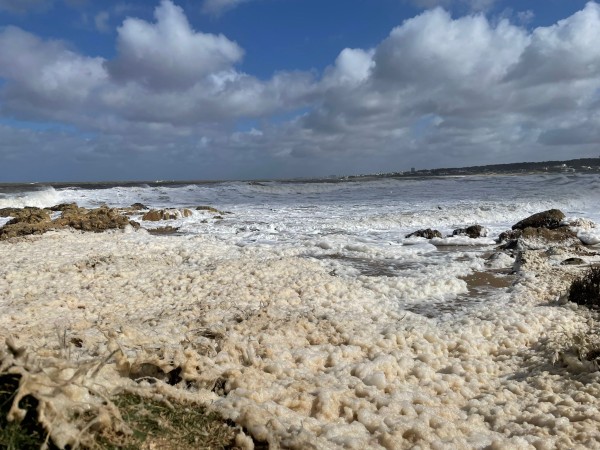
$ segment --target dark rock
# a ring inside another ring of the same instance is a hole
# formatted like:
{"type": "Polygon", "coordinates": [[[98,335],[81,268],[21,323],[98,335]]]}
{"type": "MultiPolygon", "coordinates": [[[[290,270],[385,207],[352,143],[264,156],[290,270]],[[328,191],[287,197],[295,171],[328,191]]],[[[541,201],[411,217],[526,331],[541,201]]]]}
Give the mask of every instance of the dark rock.
{"type": "Polygon", "coordinates": [[[437,230],[433,230],[429,228],[428,229],[424,229],[418,230],[405,236],[405,238],[416,237],[423,237],[427,239],[438,238],[442,238],[442,234],[437,230]]]}
{"type": "Polygon", "coordinates": [[[572,258],[568,258],[561,262],[561,265],[578,265],[585,264],[585,262],[583,259],[576,257],[570,257],[572,258]]]}
{"type": "Polygon", "coordinates": [[[487,230],[480,225],[473,225],[466,228],[460,228],[453,231],[453,236],[467,236],[474,239],[476,238],[483,237],[487,236],[487,230]]]}
{"type": "Polygon", "coordinates": [[[497,243],[501,243],[507,241],[511,241],[516,240],[521,237],[523,231],[519,230],[509,230],[502,233],[498,236],[497,243]]]}
{"type": "Polygon", "coordinates": [[[135,203],[130,206],[130,209],[136,211],[145,210],[149,209],[147,206],[141,203],[135,203]]]}
{"type": "Polygon", "coordinates": [[[513,231],[517,229],[523,230],[527,228],[540,228],[555,229],[560,227],[561,223],[565,216],[560,210],[552,209],[535,214],[523,220],[512,226],[513,231]]]}
{"type": "Polygon", "coordinates": [[[8,207],[6,208],[0,208],[0,217],[16,217],[22,212],[22,208],[18,208],[8,207]]]}
{"type": "Polygon", "coordinates": [[[73,202],[74,203],[63,203],[47,208],[48,210],[56,212],[58,211],[62,212],[66,210],[73,209],[77,209],[78,205],[77,204],[73,202]]]}
{"type": "Polygon", "coordinates": [[[178,231],[179,227],[175,227],[168,226],[164,227],[160,227],[151,229],[147,229],[148,233],[152,234],[153,235],[167,235],[176,233],[178,231]]]}
{"type": "Polygon", "coordinates": [[[196,210],[202,211],[206,211],[211,212],[216,214],[220,214],[220,211],[217,209],[213,207],[209,206],[200,206],[196,207],[196,210]]]}
{"type": "Polygon", "coordinates": [[[536,240],[562,244],[566,246],[574,245],[580,243],[577,237],[576,233],[572,232],[569,228],[565,227],[555,229],[541,228],[533,228],[529,227],[524,229],[522,233],[521,239],[526,240],[536,240]]]}
{"type": "Polygon", "coordinates": [[[592,308],[598,308],[600,305],[600,267],[592,267],[584,274],[573,281],[569,289],[568,300],[574,303],[592,308]]]}

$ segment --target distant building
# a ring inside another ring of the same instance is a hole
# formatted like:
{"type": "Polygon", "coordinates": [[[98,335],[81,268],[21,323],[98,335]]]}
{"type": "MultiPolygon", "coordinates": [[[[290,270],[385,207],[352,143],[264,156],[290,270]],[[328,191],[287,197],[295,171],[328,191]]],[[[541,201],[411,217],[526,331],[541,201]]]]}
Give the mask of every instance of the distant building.
{"type": "Polygon", "coordinates": [[[411,173],[415,173],[416,171],[416,170],[413,166],[411,169],[411,173]]]}

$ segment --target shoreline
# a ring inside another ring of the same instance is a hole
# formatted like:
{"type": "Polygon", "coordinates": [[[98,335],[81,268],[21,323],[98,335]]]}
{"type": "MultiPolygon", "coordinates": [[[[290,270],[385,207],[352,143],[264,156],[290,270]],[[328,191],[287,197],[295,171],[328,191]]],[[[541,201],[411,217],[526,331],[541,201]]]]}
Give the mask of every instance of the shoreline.
{"type": "MultiPolygon", "coordinates": [[[[587,265],[600,261],[595,248],[547,243],[540,248],[521,250],[513,264],[512,286],[490,287],[501,295],[486,297],[469,313],[431,318],[398,307],[391,277],[333,275],[325,261],[303,257],[297,252],[237,246],[208,236],[152,236],[142,231],[91,233],[63,230],[0,242],[1,342],[12,335],[13,347],[0,346],[0,367],[26,377],[25,391],[38,398],[53,439],[59,446],[75,442],[85,424],[68,418],[83,404],[109,427],[119,424],[103,398],[117,392],[141,390],[169,401],[205,405],[239,426],[238,446],[253,448],[253,440],[291,448],[406,448],[414,445],[480,448],[491,446],[529,448],[583,447],[599,441],[600,374],[576,356],[572,343],[589,328],[592,312],[564,302],[564,291],[585,266],[563,266],[559,264],[570,257],[581,257],[587,265]],[[181,379],[172,386],[162,377],[175,371],[181,379]]],[[[458,294],[482,283],[475,271],[463,280],[447,281],[458,294]]],[[[501,269],[508,260],[481,259],[482,274],[501,269]]],[[[436,292],[434,286],[420,286],[426,296],[436,292]]]]}

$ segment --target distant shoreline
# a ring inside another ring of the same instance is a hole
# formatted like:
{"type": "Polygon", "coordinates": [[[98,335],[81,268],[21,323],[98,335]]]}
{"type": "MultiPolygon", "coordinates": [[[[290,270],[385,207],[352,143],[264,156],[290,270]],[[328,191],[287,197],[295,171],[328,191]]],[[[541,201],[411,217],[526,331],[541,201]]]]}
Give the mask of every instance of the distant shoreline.
{"type": "Polygon", "coordinates": [[[40,181],[0,182],[0,191],[12,188],[30,186],[34,188],[41,188],[50,186],[58,189],[73,187],[95,189],[111,188],[116,186],[131,187],[146,185],[153,187],[178,187],[193,184],[203,184],[210,185],[226,183],[245,183],[256,184],[272,182],[285,183],[329,183],[388,178],[414,179],[436,177],[486,176],[547,174],[600,173],[600,158],[581,158],[568,160],[535,162],[527,162],[448,168],[424,169],[383,173],[375,173],[348,175],[334,175],[322,177],[258,179],[222,180],[114,180],[90,181],[40,181]]]}

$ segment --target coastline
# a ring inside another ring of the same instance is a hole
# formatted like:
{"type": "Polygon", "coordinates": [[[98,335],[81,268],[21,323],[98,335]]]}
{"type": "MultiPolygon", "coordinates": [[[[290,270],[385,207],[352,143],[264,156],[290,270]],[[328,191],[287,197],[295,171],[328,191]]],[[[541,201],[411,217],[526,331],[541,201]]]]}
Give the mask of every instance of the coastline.
{"type": "MultiPolygon", "coordinates": [[[[598,441],[600,375],[589,361],[581,361],[572,342],[595,325],[589,310],[563,301],[570,281],[600,257],[592,247],[547,243],[520,251],[515,260],[482,260],[483,272],[512,263],[514,282],[495,296],[484,299],[466,316],[429,318],[400,308],[388,292],[394,279],[354,278],[331,273],[326,263],[291,250],[236,246],[208,236],[154,236],[130,229],[96,234],[65,230],[0,242],[0,286],[3,313],[0,317],[0,340],[13,342],[0,350],[2,371],[11,370],[28,380],[21,389],[37,397],[52,438],[58,446],[74,443],[85,424],[68,418],[83,404],[109,427],[119,423],[104,399],[118,391],[145,391],[173,402],[190,402],[208,407],[239,426],[238,446],[253,448],[253,440],[290,448],[405,448],[415,445],[473,448],[495,447],[544,448],[586,447],[598,441]],[[181,379],[172,385],[157,375],[176,371],[181,379]],[[582,258],[584,265],[567,266],[559,264],[570,257],[582,258]]],[[[467,293],[467,282],[457,279],[449,290],[467,293]]],[[[419,286],[429,296],[435,286],[419,286]]]]}

